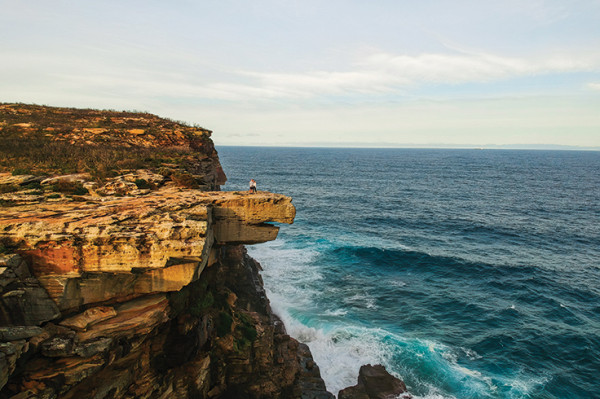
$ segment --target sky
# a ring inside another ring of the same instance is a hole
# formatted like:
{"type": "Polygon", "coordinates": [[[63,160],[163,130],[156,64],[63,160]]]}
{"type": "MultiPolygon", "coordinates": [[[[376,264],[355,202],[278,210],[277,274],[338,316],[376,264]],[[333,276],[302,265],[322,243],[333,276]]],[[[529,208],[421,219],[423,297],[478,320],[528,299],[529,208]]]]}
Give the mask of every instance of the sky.
{"type": "Polygon", "coordinates": [[[600,149],[600,0],[423,0],[419,1],[391,0],[261,0],[81,1],[53,0],[0,0],[0,102],[19,102],[74,107],[145,111],[211,129],[216,145],[395,147],[503,147],[528,148],[562,146],[600,149]]]}

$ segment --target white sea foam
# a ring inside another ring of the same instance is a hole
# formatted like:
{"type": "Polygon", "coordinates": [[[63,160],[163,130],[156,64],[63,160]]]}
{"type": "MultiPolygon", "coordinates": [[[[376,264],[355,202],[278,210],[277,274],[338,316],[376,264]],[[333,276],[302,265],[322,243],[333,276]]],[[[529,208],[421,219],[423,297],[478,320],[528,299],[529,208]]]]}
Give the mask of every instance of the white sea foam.
{"type": "Polygon", "coordinates": [[[536,387],[545,385],[552,377],[542,376],[535,377],[520,375],[516,375],[518,376],[508,379],[503,379],[504,385],[511,387],[507,397],[527,397],[536,387]]]}
{"type": "MultiPolygon", "coordinates": [[[[457,399],[453,396],[445,396],[441,394],[438,394],[434,393],[432,394],[428,394],[424,396],[420,396],[412,394],[411,395],[412,398],[415,399],[457,399]]],[[[402,396],[399,397],[402,398],[402,396]]]]}
{"type": "Polygon", "coordinates": [[[323,314],[327,316],[343,316],[347,314],[348,312],[347,310],[341,309],[336,309],[334,310],[326,310],[323,314]]]}
{"type": "Polygon", "coordinates": [[[467,348],[460,348],[469,359],[472,360],[481,359],[482,357],[475,351],[471,349],[467,348]]]}
{"type": "MultiPolygon", "coordinates": [[[[482,393],[490,394],[497,389],[490,378],[464,364],[458,364],[459,353],[465,353],[468,359],[475,359],[480,356],[464,348],[451,348],[437,342],[403,337],[381,329],[356,325],[346,318],[348,310],[337,307],[328,308],[324,299],[323,275],[319,266],[314,263],[319,255],[317,251],[298,248],[290,248],[281,240],[249,248],[249,253],[262,264],[265,287],[274,312],[282,319],[289,334],[309,346],[329,391],[335,394],[341,389],[356,384],[360,366],[366,364],[383,364],[390,372],[415,384],[422,396],[412,394],[415,399],[453,399],[429,381],[423,381],[416,369],[436,370],[439,375],[439,382],[445,381],[462,386],[469,395],[478,396],[482,393]],[[398,364],[398,359],[404,359],[405,364],[398,364]]],[[[343,298],[347,306],[372,309],[376,306],[374,298],[363,290],[343,298]]],[[[341,296],[346,294],[344,287],[326,287],[329,296],[336,288],[341,296]]]]}
{"type": "Polygon", "coordinates": [[[360,308],[364,307],[369,309],[373,309],[377,308],[376,303],[376,299],[372,296],[365,292],[357,293],[344,299],[344,302],[352,306],[360,308]]]}

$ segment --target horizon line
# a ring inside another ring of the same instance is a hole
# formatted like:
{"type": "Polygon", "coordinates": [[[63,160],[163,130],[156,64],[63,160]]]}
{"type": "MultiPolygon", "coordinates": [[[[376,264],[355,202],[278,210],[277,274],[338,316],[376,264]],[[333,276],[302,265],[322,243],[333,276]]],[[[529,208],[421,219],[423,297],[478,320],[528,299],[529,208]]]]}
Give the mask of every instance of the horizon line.
{"type": "Polygon", "coordinates": [[[339,149],[441,149],[470,150],[490,150],[543,151],[600,151],[600,147],[595,147],[560,145],[504,145],[490,145],[486,146],[466,145],[448,146],[440,145],[436,146],[416,145],[380,146],[332,145],[266,145],[244,144],[215,144],[216,147],[252,147],[259,148],[263,147],[276,148],[294,148],[339,149]]]}

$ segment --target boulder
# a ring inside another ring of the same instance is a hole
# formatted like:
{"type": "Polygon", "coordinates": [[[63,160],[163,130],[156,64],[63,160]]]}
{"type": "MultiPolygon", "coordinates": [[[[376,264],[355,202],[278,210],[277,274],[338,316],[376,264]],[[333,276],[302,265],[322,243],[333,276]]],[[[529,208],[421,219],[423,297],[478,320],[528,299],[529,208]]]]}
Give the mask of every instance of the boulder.
{"type": "Polygon", "coordinates": [[[11,327],[0,327],[0,341],[6,342],[11,341],[26,339],[36,336],[40,334],[45,330],[37,326],[13,326],[11,327]]]}
{"type": "Polygon", "coordinates": [[[0,255],[0,326],[6,327],[11,326],[36,326],[59,317],[60,313],[56,305],[50,298],[47,292],[36,278],[31,275],[25,261],[21,256],[14,254],[0,255]]]}
{"type": "Polygon", "coordinates": [[[338,395],[338,399],[394,399],[403,394],[402,398],[410,398],[411,396],[407,393],[407,389],[404,382],[388,373],[384,366],[380,365],[373,366],[369,364],[361,366],[358,378],[358,384],[354,386],[346,388],[340,391],[338,395]]]}

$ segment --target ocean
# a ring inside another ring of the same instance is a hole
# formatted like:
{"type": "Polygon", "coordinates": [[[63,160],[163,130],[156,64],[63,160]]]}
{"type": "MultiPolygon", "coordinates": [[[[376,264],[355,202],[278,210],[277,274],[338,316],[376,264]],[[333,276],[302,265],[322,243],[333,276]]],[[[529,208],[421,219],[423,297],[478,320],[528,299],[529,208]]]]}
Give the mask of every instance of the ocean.
{"type": "Polygon", "coordinates": [[[290,335],[309,345],[328,389],[336,395],[339,389],[355,384],[360,365],[383,363],[391,373],[403,379],[415,398],[600,398],[600,152],[500,150],[283,148],[217,146],[228,181],[223,190],[247,190],[250,178],[256,179],[259,189],[291,195],[298,212],[293,225],[282,225],[277,241],[247,247],[263,268],[262,276],[274,311],[282,318],[290,335]]]}

